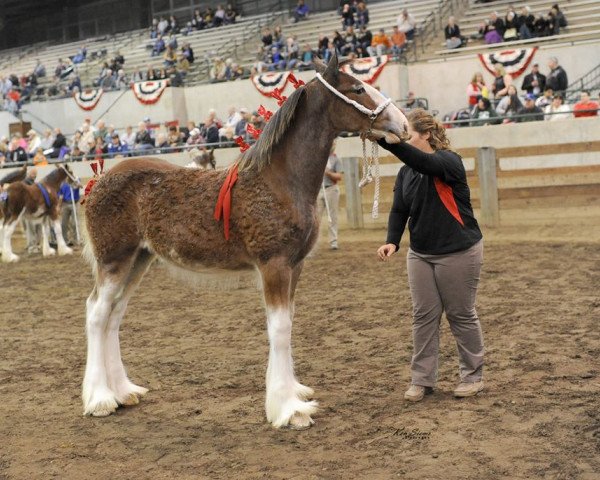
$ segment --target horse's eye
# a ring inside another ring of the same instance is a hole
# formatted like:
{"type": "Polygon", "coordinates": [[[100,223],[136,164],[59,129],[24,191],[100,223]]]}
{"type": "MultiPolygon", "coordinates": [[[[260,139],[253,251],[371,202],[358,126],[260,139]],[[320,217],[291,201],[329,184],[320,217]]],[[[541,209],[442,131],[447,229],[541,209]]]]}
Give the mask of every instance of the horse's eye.
{"type": "Polygon", "coordinates": [[[355,89],[355,93],[357,94],[361,94],[365,93],[365,88],[362,86],[356,86],[355,89]]]}

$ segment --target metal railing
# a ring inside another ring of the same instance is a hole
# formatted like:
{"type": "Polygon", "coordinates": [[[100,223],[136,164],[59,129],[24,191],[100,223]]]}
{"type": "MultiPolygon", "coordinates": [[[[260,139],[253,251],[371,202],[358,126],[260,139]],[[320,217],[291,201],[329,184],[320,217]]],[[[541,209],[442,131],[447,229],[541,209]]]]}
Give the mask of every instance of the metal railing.
{"type": "Polygon", "coordinates": [[[570,84],[567,89],[565,93],[565,99],[571,99],[575,98],[575,95],[579,93],[583,90],[590,90],[597,89],[600,85],[600,64],[570,84]]]}
{"type": "Polygon", "coordinates": [[[440,0],[438,4],[421,23],[417,32],[414,51],[415,61],[418,61],[418,49],[421,53],[425,53],[426,49],[440,34],[446,24],[446,21],[450,15],[459,16],[469,4],[469,0],[440,0]],[[418,41],[420,48],[416,46],[418,41]]]}

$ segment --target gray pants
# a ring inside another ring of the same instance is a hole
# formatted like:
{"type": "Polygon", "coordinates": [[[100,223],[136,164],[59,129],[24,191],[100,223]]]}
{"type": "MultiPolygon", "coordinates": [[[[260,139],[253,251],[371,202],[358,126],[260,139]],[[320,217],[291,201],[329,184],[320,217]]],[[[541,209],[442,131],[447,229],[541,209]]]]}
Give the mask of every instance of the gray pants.
{"type": "Polygon", "coordinates": [[[446,255],[427,255],[416,253],[410,248],[407,255],[407,265],[409,282],[413,305],[413,341],[414,349],[411,367],[412,384],[430,387],[434,387],[437,381],[440,321],[444,310],[457,344],[459,357],[459,370],[461,381],[469,383],[482,380],[484,349],[482,331],[475,307],[475,302],[478,284],[483,258],[483,240],[466,250],[446,255]]]}
{"type": "Polygon", "coordinates": [[[27,241],[27,248],[29,253],[33,252],[38,251],[41,240],[43,226],[40,224],[34,224],[31,220],[27,219],[23,219],[23,223],[27,241]]]}
{"type": "MultiPolygon", "coordinates": [[[[338,225],[338,215],[340,191],[338,185],[334,185],[324,189],[331,218],[329,222],[329,228],[328,230],[330,246],[337,247],[338,225]]],[[[318,198],[319,217],[322,218],[323,214],[326,213],[326,209],[325,200],[323,192],[323,188],[321,188],[318,198]]]]}
{"type": "Polygon", "coordinates": [[[63,203],[61,207],[61,224],[62,234],[64,239],[67,244],[71,242],[76,243],[75,215],[75,213],[72,203],[63,203]]]}

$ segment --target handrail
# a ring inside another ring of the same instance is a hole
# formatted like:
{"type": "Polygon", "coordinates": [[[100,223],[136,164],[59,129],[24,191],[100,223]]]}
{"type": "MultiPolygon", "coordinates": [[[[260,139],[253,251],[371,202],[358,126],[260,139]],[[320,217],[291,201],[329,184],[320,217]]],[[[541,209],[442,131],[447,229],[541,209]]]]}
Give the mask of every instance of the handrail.
{"type": "MultiPolygon", "coordinates": [[[[494,120],[498,122],[493,124],[489,123],[488,125],[503,125],[508,123],[503,123],[504,120],[511,120],[510,123],[520,123],[518,122],[511,122],[515,119],[523,119],[537,117],[543,114],[544,118],[538,121],[546,121],[546,116],[561,115],[567,113],[569,114],[578,113],[600,112],[600,108],[597,109],[573,110],[575,109],[559,112],[547,112],[537,113],[517,114],[509,116],[500,116],[489,119],[484,119],[472,118],[460,120],[450,120],[448,121],[440,120],[445,125],[471,126],[476,127],[485,125],[474,125],[471,123],[483,120],[494,120]]],[[[583,118],[591,118],[589,117],[572,117],[568,119],[583,118]]]]}

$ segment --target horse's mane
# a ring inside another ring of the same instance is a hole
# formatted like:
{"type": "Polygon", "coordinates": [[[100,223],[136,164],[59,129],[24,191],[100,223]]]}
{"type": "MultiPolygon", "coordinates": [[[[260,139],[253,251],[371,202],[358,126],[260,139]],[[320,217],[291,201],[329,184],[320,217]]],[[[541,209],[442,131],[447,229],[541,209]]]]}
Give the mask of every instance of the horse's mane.
{"type": "Polygon", "coordinates": [[[260,170],[269,164],[273,149],[280,143],[284,135],[290,126],[295,116],[296,109],[303,94],[305,87],[300,87],[291,94],[282,106],[273,116],[266,125],[261,135],[257,141],[250,149],[243,153],[238,161],[239,169],[246,170],[253,168],[260,170]]]}

